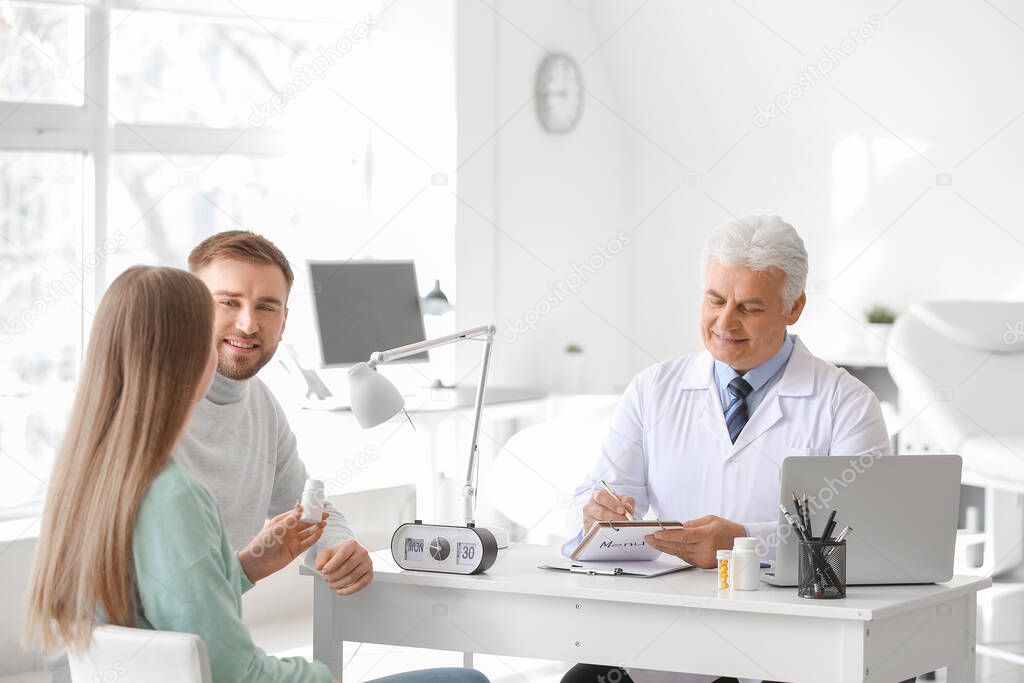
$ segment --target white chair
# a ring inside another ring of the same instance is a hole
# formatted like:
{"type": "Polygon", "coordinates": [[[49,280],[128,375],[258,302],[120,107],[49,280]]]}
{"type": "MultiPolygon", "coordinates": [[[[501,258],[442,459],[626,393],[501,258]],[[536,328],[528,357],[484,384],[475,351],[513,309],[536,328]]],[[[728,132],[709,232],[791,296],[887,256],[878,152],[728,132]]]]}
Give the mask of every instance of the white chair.
{"type": "Polygon", "coordinates": [[[619,396],[581,397],[572,404],[561,408],[561,416],[519,431],[507,441],[496,456],[493,464],[481,474],[481,501],[491,506],[506,520],[515,526],[511,531],[514,540],[540,544],[560,544],[567,539],[572,491],[579,485],[596,461],[619,396]]]}
{"type": "Polygon", "coordinates": [[[211,683],[212,679],[206,646],[202,638],[194,634],[100,625],[94,629],[92,645],[86,650],[78,653],[68,652],[72,683],[92,683],[108,681],[124,681],[128,683],[211,683]]]}
{"type": "Polygon", "coordinates": [[[900,412],[907,422],[900,439],[908,451],[927,450],[961,454],[964,462],[963,482],[985,490],[984,529],[971,529],[958,540],[957,572],[996,576],[1016,568],[1024,558],[1024,428],[1021,394],[1024,389],[1024,304],[1003,302],[966,302],[940,301],[914,305],[898,319],[889,337],[888,368],[899,389],[900,412]]]}

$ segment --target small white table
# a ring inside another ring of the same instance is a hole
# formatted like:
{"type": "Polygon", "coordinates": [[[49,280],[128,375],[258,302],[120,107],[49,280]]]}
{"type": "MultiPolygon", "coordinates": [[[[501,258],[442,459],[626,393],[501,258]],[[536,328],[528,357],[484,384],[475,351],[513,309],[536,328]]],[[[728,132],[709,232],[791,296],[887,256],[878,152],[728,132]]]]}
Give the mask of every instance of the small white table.
{"type": "Polygon", "coordinates": [[[948,666],[950,683],[975,682],[975,632],[977,592],[992,585],[988,577],[957,577],[945,584],[851,587],[843,600],[808,600],[797,597],[795,588],[762,587],[758,592],[718,594],[716,572],[693,569],[653,579],[578,575],[538,569],[537,565],[558,555],[556,548],[520,544],[503,551],[487,575],[467,576],[401,571],[386,550],[374,553],[375,581],[356,596],[339,597],[310,569],[299,570],[314,577],[314,657],[327,664],[336,679],[342,680],[342,641],[375,643],[465,652],[464,663],[471,667],[472,652],[802,683],[867,681],[889,683],[948,666]]]}

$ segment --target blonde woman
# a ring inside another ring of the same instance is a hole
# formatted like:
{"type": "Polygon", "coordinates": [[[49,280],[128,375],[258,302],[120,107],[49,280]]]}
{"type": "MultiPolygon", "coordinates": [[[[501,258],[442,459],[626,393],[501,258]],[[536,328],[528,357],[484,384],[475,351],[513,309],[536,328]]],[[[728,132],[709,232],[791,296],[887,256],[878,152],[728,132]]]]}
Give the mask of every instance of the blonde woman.
{"type": "MultiPolygon", "coordinates": [[[[209,492],[170,458],[171,450],[184,431],[196,402],[207,392],[218,360],[213,345],[213,303],[207,287],[193,275],[172,268],[134,267],[117,277],[103,298],[96,315],[71,418],[52,473],[30,587],[25,643],[48,650],[88,648],[96,619],[118,625],[195,633],[206,640],[214,681],[332,681],[327,666],[300,658],[274,658],[256,647],[241,620],[241,595],[256,582],[286,565],[318,541],[325,525],[300,523],[298,507],[275,517],[247,547],[236,553],[230,548],[217,505],[209,492]]],[[[402,675],[409,679],[452,678],[467,682],[487,680],[469,669],[448,677],[438,670],[402,675]]]]}

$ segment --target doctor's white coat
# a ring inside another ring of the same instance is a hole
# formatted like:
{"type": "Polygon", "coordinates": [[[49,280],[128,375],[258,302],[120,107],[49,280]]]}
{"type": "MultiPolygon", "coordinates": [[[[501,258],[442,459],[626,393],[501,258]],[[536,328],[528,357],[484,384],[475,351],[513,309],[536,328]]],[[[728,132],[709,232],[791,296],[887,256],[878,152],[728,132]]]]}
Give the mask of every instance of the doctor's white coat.
{"type": "Polygon", "coordinates": [[[713,358],[707,351],[653,365],[636,376],[623,395],[596,463],[583,484],[576,489],[574,499],[577,519],[599,481],[603,479],[618,493],[636,498],[638,519],[650,511],[659,519],[684,521],[711,514],[744,524],[750,534],[764,539],[775,529],[779,502],[779,480],[783,458],[793,455],[859,455],[867,453],[890,454],[891,446],[877,398],[872,391],[848,372],[812,355],[798,337],[781,379],[770,389],[734,443],[730,442],[713,370],[713,358]]]}

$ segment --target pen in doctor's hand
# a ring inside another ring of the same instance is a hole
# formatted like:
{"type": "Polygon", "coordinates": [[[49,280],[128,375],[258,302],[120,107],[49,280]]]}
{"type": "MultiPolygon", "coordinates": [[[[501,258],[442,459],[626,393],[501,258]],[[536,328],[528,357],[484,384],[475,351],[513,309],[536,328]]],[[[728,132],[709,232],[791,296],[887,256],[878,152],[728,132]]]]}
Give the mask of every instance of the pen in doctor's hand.
{"type": "Polygon", "coordinates": [[[581,512],[584,531],[588,533],[597,522],[604,522],[615,521],[628,522],[636,519],[636,500],[630,496],[617,496],[605,486],[595,486],[588,501],[584,505],[581,512]]]}
{"type": "MultiPolygon", "coordinates": [[[[600,480],[600,487],[604,490],[610,495],[617,501],[621,504],[623,502],[619,496],[614,492],[604,480],[600,480]]],[[[625,516],[628,521],[634,521],[633,515],[626,508],[625,516]]],[[[625,507],[624,503],[623,505],[624,509],[625,507]]]]}

